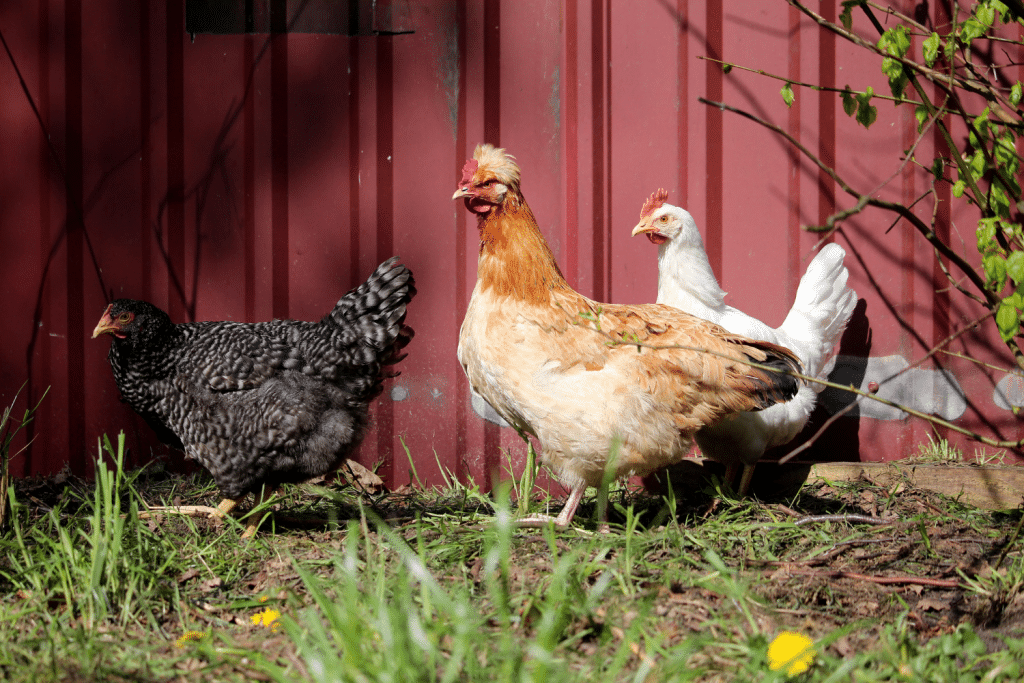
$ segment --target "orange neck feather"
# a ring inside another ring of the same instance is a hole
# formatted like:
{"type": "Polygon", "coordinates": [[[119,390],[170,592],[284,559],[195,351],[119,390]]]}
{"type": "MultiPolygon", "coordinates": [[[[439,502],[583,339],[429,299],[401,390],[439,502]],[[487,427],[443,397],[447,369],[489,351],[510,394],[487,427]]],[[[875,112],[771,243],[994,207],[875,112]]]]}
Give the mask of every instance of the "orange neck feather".
{"type": "Polygon", "coordinates": [[[535,217],[521,195],[510,191],[503,203],[488,214],[478,216],[481,245],[477,275],[483,290],[493,287],[498,295],[510,296],[534,304],[547,304],[553,291],[573,292],[565,280],[546,241],[538,228],[535,217]]]}

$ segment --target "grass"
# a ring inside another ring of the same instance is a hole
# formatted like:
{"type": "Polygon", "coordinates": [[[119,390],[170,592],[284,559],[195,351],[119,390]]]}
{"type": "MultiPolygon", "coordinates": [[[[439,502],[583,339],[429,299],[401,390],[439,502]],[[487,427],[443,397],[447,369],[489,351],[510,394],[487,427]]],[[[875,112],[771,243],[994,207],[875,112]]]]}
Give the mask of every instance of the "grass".
{"type": "Polygon", "coordinates": [[[4,407],[0,414],[0,531],[6,527],[8,506],[6,494],[9,486],[9,461],[21,451],[12,454],[10,451],[16,435],[31,422],[37,409],[48,392],[49,388],[45,390],[36,405],[28,407],[20,421],[12,416],[14,407],[25,385],[23,384],[16,393],[10,405],[4,407]]]}
{"type": "Polygon", "coordinates": [[[447,489],[368,502],[350,487],[287,488],[282,508],[251,543],[240,542],[241,526],[190,518],[142,519],[139,508],[179,498],[198,502],[217,495],[206,479],[172,477],[145,470],[125,472],[123,438],[98,444],[96,482],[19,481],[9,489],[13,515],[0,541],[0,676],[7,681],[321,680],[325,681],[1019,681],[1024,657],[1024,557],[1019,546],[1005,547],[1019,513],[987,513],[925,492],[873,490],[867,485],[822,485],[778,502],[736,501],[711,488],[657,497],[618,487],[608,497],[612,533],[596,533],[586,520],[596,502],[585,500],[573,531],[515,529],[511,486],[489,495],[453,481],[447,489]],[[809,670],[792,678],[770,667],[768,647],[782,630],[812,638],[815,655],[809,670]],[[841,576],[838,571],[871,579],[916,577],[946,582],[941,586],[883,583],[841,576]],[[857,522],[869,499],[886,526],[857,522]]]}

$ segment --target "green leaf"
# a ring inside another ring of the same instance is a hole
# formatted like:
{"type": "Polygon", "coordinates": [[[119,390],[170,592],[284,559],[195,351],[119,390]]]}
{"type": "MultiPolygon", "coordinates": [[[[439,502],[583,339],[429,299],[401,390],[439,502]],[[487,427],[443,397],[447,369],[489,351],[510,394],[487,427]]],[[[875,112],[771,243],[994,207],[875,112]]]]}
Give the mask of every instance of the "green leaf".
{"type": "Polygon", "coordinates": [[[984,218],[979,220],[978,227],[976,233],[978,251],[983,255],[989,253],[996,244],[995,239],[997,227],[999,220],[996,218],[984,218]]]}
{"type": "Polygon", "coordinates": [[[888,77],[890,89],[894,97],[901,98],[908,80],[903,64],[898,58],[904,57],[910,48],[910,39],[905,27],[898,25],[885,31],[880,38],[877,44],[878,48],[889,56],[882,59],[881,70],[888,77]]]}
{"type": "Polygon", "coordinates": [[[928,109],[924,104],[915,106],[915,117],[918,123],[918,132],[920,133],[923,129],[928,118],[928,109]]]}
{"type": "Polygon", "coordinates": [[[928,38],[924,40],[922,45],[923,49],[923,55],[927,66],[932,67],[937,58],[940,45],[940,38],[938,33],[933,32],[928,38]]]}
{"type": "Polygon", "coordinates": [[[936,157],[931,168],[931,172],[936,180],[943,180],[943,175],[945,163],[942,157],[936,157]]]}
{"type": "Polygon", "coordinates": [[[968,138],[969,146],[976,149],[987,143],[989,139],[990,127],[990,122],[988,118],[989,113],[989,109],[986,107],[981,114],[971,120],[971,125],[969,129],[969,136],[968,138]]]}
{"type": "Polygon", "coordinates": [[[1000,335],[1004,342],[1009,342],[1020,331],[1020,320],[1016,308],[1004,300],[997,309],[995,319],[1000,335]]]}
{"type": "Polygon", "coordinates": [[[840,21],[845,29],[849,32],[852,28],[852,8],[864,5],[864,0],[845,0],[842,4],[843,9],[839,17],[840,21]]]}
{"type": "Polygon", "coordinates": [[[983,268],[987,279],[986,286],[993,291],[998,292],[1002,290],[1005,286],[1007,274],[1007,260],[1001,255],[996,253],[992,253],[985,256],[982,261],[983,268]]]}
{"type": "Polygon", "coordinates": [[[909,80],[904,65],[898,60],[894,58],[888,57],[883,59],[881,67],[882,72],[887,76],[891,93],[898,100],[902,98],[902,94],[909,80]]]}
{"type": "MultiPolygon", "coordinates": [[[[1020,197],[1022,194],[1020,184],[1016,181],[1016,176],[1005,178],[1011,189],[1012,196],[1016,197],[1020,197]]],[[[1021,202],[1018,201],[1016,205],[1017,210],[1019,211],[1023,209],[1021,202]]]]}
{"type": "Polygon", "coordinates": [[[1003,22],[1004,23],[1009,23],[1012,18],[1008,6],[999,0],[990,0],[990,4],[994,11],[998,11],[1003,22]]]}
{"type": "Polygon", "coordinates": [[[979,115],[972,120],[972,125],[984,139],[988,139],[989,130],[991,126],[991,121],[989,117],[990,113],[990,108],[986,106],[979,115]]]}
{"type": "Polygon", "coordinates": [[[856,96],[858,106],[856,118],[858,122],[866,128],[873,124],[877,118],[877,108],[870,104],[870,101],[873,96],[873,88],[869,85],[865,92],[856,96]]]}
{"type": "Polygon", "coordinates": [[[1014,291],[1011,295],[1003,299],[1003,302],[1019,310],[1024,308],[1024,294],[1019,289],[1014,291]]]}
{"type": "Polygon", "coordinates": [[[905,27],[901,25],[897,25],[892,28],[885,31],[880,38],[877,44],[878,48],[889,55],[897,57],[904,57],[909,49],[910,45],[910,39],[905,27]]]}
{"type": "Polygon", "coordinates": [[[847,116],[853,116],[857,109],[857,101],[855,95],[851,90],[849,86],[847,85],[841,95],[843,103],[843,109],[847,116]]]}
{"type": "Polygon", "coordinates": [[[903,65],[899,60],[889,57],[882,59],[881,70],[891,81],[901,76],[903,72],[903,65]]]}
{"type": "MultiPolygon", "coordinates": [[[[1004,134],[995,141],[993,149],[995,157],[998,163],[1006,167],[1019,163],[1015,147],[1015,142],[1011,134],[1004,134]]],[[[1007,168],[1008,173],[1014,173],[1015,169],[1007,168]]]]}
{"type": "Polygon", "coordinates": [[[872,105],[866,105],[862,103],[858,110],[857,117],[857,121],[867,129],[874,123],[877,118],[877,108],[872,105]]]}
{"type": "Polygon", "coordinates": [[[980,3],[976,6],[975,15],[977,20],[987,28],[990,28],[993,24],[995,20],[995,10],[988,4],[984,3],[980,3]]]}
{"type": "Polygon", "coordinates": [[[1022,94],[1022,86],[1019,80],[1011,88],[1009,96],[1009,101],[1015,106],[1017,106],[1021,100],[1022,94]]]}
{"type": "Polygon", "coordinates": [[[783,87],[780,92],[785,103],[787,107],[791,107],[794,101],[794,94],[789,81],[783,87]]]}
{"type": "Polygon", "coordinates": [[[958,39],[968,47],[974,39],[981,37],[986,31],[986,27],[977,20],[972,18],[964,22],[960,27],[958,34],[958,39]]]}
{"type": "Polygon", "coordinates": [[[1005,169],[1006,166],[1013,164],[1016,160],[1016,152],[1012,145],[1008,145],[1002,140],[997,140],[993,146],[993,155],[997,164],[1005,169]]]}
{"type": "Polygon", "coordinates": [[[897,100],[894,104],[898,105],[902,102],[903,93],[909,81],[909,76],[901,63],[900,75],[895,79],[891,79],[889,82],[890,90],[892,94],[897,100]]]}
{"type": "Polygon", "coordinates": [[[985,171],[986,167],[986,161],[984,153],[982,149],[978,148],[969,161],[968,166],[974,179],[977,180],[981,178],[985,171]]]}
{"type": "MultiPolygon", "coordinates": [[[[1024,242],[1024,232],[1020,223],[1003,223],[1003,233],[1007,240],[1008,241],[1016,240],[1020,242],[1024,242]]],[[[1017,210],[1021,211],[1021,206],[1018,202],[1017,210]]]]}
{"type": "Polygon", "coordinates": [[[1009,218],[1009,208],[1010,202],[1001,184],[997,181],[993,181],[990,188],[989,197],[990,210],[997,215],[1003,218],[1009,218]]]}
{"type": "Polygon", "coordinates": [[[723,74],[729,74],[733,68],[733,65],[728,63],[724,63],[720,66],[722,67],[723,74]]]}
{"type": "Polygon", "coordinates": [[[947,62],[952,61],[957,49],[958,42],[952,39],[948,39],[944,42],[943,47],[944,51],[947,62]]]}
{"type": "Polygon", "coordinates": [[[852,6],[848,5],[844,2],[844,7],[839,16],[840,22],[847,31],[850,31],[852,27],[852,6]]]}
{"type": "Polygon", "coordinates": [[[1007,274],[1019,288],[1024,281],[1024,252],[1018,251],[1014,251],[1007,257],[1007,274]]]}
{"type": "Polygon", "coordinates": [[[961,198],[964,194],[966,187],[966,183],[962,180],[957,180],[954,184],[952,188],[952,195],[956,198],[961,198]]]}

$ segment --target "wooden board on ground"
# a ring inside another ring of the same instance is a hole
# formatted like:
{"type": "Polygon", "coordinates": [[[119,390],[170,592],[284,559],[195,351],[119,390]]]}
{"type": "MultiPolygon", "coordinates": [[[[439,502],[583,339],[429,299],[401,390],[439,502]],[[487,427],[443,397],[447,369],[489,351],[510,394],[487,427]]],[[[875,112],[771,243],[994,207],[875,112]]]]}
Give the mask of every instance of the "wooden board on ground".
{"type": "Polygon", "coordinates": [[[979,508],[993,510],[1018,508],[1024,497],[1024,467],[1014,466],[981,466],[962,464],[914,463],[907,460],[888,463],[824,463],[811,465],[809,481],[825,480],[834,481],[854,481],[866,479],[882,486],[894,485],[906,478],[912,486],[937,492],[952,497],[979,508]]]}
{"type": "MultiPolygon", "coordinates": [[[[924,463],[906,460],[885,463],[863,462],[808,463],[792,462],[781,466],[771,461],[758,462],[753,481],[752,494],[763,499],[796,493],[801,484],[821,481],[844,482],[869,481],[878,486],[889,488],[905,481],[908,485],[940,493],[982,509],[1001,510],[1018,508],[1024,498],[1024,467],[1016,466],[977,465],[953,463],[924,463]]],[[[674,482],[694,481],[714,475],[722,476],[725,468],[717,463],[705,461],[701,458],[689,458],[668,469],[674,482]]]]}

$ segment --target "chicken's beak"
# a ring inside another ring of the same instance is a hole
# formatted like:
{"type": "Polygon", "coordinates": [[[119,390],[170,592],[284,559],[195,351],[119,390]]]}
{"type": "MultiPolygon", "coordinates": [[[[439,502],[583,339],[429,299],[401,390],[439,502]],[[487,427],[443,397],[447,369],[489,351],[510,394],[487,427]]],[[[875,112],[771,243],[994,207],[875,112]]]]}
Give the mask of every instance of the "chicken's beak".
{"type": "Polygon", "coordinates": [[[643,234],[651,232],[655,230],[647,221],[642,221],[633,229],[632,234],[634,237],[640,234],[643,234]]]}
{"type": "Polygon", "coordinates": [[[107,307],[95,328],[92,335],[94,339],[102,334],[116,334],[120,329],[111,317],[110,314],[112,308],[112,304],[107,307]]]}
{"type": "Polygon", "coordinates": [[[471,194],[468,187],[459,187],[453,195],[452,200],[466,197],[471,196],[471,194]]]}
{"type": "Polygon", "coordinates": [[[635,227],[632,232],[632,236],[643,234],[654,244],[660,245],[667,241],[667,237],[659,232],[650,221],[644,220],[635,227]]]}

